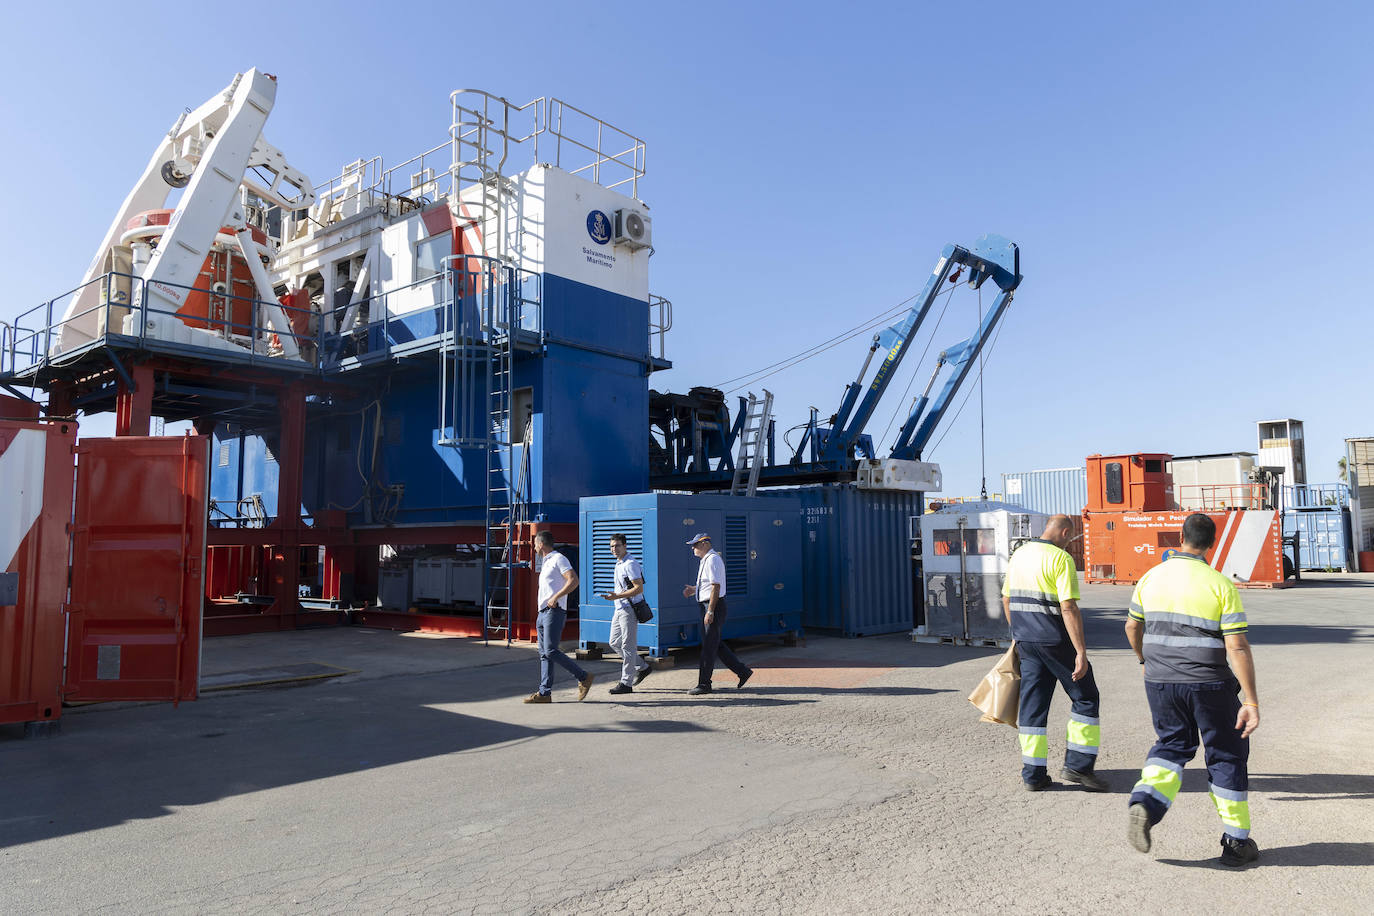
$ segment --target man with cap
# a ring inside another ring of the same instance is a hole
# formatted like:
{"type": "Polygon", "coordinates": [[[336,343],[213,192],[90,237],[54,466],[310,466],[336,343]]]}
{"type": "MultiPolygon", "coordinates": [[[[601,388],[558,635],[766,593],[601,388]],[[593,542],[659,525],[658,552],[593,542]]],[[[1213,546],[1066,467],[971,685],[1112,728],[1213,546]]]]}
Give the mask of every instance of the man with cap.
{"type": "Polygon", "coordinates": [[[696,586],[684,586],[683,597],[696,597],[702,614],[702,636],[698,685],[690,691],[691,696],[712,693],[712,679],[717,656],[738,678],[737,688],[742,688],[753,674],[753,670],[744,665],[731,649],[720,639],[727,613],[726,598],[727,590],[725,566],[720,554],[713,549],[709,535],[700,532],[686,543],[700,560],[696,586]]]}

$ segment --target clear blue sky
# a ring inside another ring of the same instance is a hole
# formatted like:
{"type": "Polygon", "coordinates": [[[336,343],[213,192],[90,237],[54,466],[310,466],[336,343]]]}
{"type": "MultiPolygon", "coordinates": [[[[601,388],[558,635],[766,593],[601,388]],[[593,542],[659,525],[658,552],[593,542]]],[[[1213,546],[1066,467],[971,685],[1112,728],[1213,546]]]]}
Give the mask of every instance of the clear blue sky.
{"type": "MultiPolygon", "coordinates": [[[[10,11],[0,161],[11,180],[0,244],[7,280],[0,318],[75,286],[113,213],[175,115],[221,89],[236,72],[256,65],[278,75],[281,89],[266,135],[317,181],[362,155],[397,162],[446,139],[449,90],[477,86],[518,101],[553,93],[647,139],[649,173],[641,194],[655,217],[651,287],[677,304],[668,351],[677,368],[652,380],[658,389],[715,383],[804,350],[917,293],[943,245],[997,231],[1021,244],[1024,281],[985,373],[988,490],[999,490],[1001,472],[1078,464],[1087,453],[1150,450],[1186,454],[1256,449],[1254,420],[1290,416],[1305,420],[1311,480],[1334,480],[1343,437],[1373,434],[1368,348],[1374,329],[1364,272],[1374,265],[1370,158],[1374,143],[1374,10],[1368,4],[1011,4],[665,4],[330,4],[328,13],[293,4],[255,11],[182,5],[33,4],[10,11]],[[482,9],[511,10],[506,19],[482,19],[482,9]]],[[[828,415],[868,349],[862,337],[768,380],[781,422],[801,422],[813,403],[828,415]]],[[[949,494],[976,494],[979,482],[977,393],[932,458],[943,465],[949,494]]],[[[973,329],[975,299],[953,303],[931,354],[973,329]]],[[[880,435],[910,374],[928,375],[914,352],[869,428],[880,435]]]]}

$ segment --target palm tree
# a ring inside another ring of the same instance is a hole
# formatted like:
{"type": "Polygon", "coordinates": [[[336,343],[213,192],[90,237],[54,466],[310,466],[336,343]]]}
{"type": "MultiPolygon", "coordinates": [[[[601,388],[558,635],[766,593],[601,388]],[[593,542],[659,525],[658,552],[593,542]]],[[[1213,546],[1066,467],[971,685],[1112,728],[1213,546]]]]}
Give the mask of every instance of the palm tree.
{"type": "Polygon", "coordinates": [[[1342,482],[1347,482],[1347,461],[1346,457],[1340,457],[1337,462],[1339,471],[1339,480],[1342,482]]]}

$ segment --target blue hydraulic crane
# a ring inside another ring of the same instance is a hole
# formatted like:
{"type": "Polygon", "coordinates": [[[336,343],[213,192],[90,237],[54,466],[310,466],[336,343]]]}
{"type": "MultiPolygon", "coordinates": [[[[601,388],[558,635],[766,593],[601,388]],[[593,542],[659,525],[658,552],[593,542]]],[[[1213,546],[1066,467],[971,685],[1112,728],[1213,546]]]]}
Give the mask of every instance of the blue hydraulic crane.
{"type": "MultiPolygon", "coordinates": [[[[920,296],[902,319],[876,335],[858,377],[846,387],[839,406],[828,427],[820,426],[815,410],[789,463],[761,467],[760,485],[771,486],[833,481],[852,481],[861,465],[915,464],[996,327],[1021,281],[1018,246],[1004,237],[985,234],[972,247],[946,245],[920,296]],[[944,285],[958,281],[967,270],[967,282],[977,290],[990,278],[999,291],[975,335],[943,351],[923,394],[917,398],[886,461],[875,460],[872,439],[863,432],[944,285]],[[928,396],[945,365],[953,370],[934,400],[928,396]],[[879,349],[885,353],[871,381],[864,379],[879,349]]],[[[654,485],[683,489],[713,489],[731,478],[728,458],[721,468],[655,478],[654,485]]]]}

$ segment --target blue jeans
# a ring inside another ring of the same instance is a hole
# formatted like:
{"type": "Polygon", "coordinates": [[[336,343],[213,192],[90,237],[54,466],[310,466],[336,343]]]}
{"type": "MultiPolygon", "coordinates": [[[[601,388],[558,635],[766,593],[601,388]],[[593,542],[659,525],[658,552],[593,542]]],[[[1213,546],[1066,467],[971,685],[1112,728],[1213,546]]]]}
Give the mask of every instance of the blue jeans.
{"type": "Polygon", "coordinates": [[[1100,696],[1091,667],[1080,681],[1071,679],[1077,655],[1068,641],[1052,645],[1017,641],[1021,672],[1018,720],[1023,762],[1022,777],[1027,782],[1037,781],[1047,776],[1047,728],[1050,705],[1056,684],[1062,685],[1072,704],[1068,726],[1064,767],[1082,773],[1090,773],[1094,769],[1099,747],[1100,696]]]}
{"type": "Polygon", "coordinates": [[[587,672],[558,648],[567,617],[567,610],[558,608],[550,609],[541,609],[537,617],[537,630],[541,675],[541,679],[538,692],[543,695],[550,695],[552,687],[554,662],[566,669],[580,682],[587,677],[587,672]]]}
{"type": "Polygon", "coordinates": [[[1236,680],[1203,683],[1165,683],[1145,681],[1145,688],[1158,740],[1150,750],[1142,776],[1133,791],[1129,802],[1144,804],[1153,825],[1163,819],[1181,786],[1183,766],[1195,756],[1200,740],[1204,747],[1211,794],[1228,833],[1243,839],[1249,833],[1248,788],[1248,762],[1249,742],[1235,726],[1241,704],[1236,680]]]}

